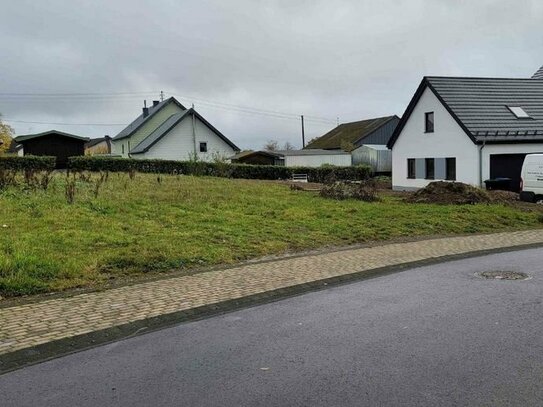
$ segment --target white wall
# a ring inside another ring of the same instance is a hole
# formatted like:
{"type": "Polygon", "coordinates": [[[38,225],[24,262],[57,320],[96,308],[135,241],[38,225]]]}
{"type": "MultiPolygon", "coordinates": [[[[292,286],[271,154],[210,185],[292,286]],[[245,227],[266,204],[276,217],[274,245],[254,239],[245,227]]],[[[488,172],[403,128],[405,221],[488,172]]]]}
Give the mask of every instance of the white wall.
{"type": "Polygon", "coordinates": [[[324,164],[329,164],[337,166],[352,166],[352,159],[350,154],[334,155],[327,155],[323,154],[321,155],[285,155],[285,166],[290,167],[300,166],[311,167],[319,167],[324,164]]]}
{"type": "Polygon", "coordinates": [[[457,181],[479,186],[479,156],[478,148],[465,133],[452,117],[430,89],[426,88],[414,109],[392,149],[392,180],[394,189],[402,190],[417,189],[425,186],[433,180],[407,178],[407,158],[437,158],[456,157],[456,177],[457,181]],[[425,113],[434,111],[434,133],[424,133],[425,113]]]}
{"type": "Polygon", "coordinates": [[[495,144],[485,145],[482,151],[482,158],[483,172],[482,170],[483,181],[490,178],[490,155],[497,154],[510,154],[533,153],[543,153],[543,143],[537,144],[524,144],[520,143],[518,144],[495,144]]]}
{"type": "MultiPolygon", "coordinates": [[[[161,159],[186,161],[194,157],[194,147],[192,125],[192,116],[187,116],[154,145],[146,153],[132,155],[132,158],[141,159],[161,159]]],[[[234,149],[212,131],[204,124],[199,119],[195,117],[196,149],[196,154],[199,160],[206,161],[212,161],[215,156],[229,157],[236,153],[234,149]],[[199,153],[199,142],[207,142],[208,153],[199,153]]]]}

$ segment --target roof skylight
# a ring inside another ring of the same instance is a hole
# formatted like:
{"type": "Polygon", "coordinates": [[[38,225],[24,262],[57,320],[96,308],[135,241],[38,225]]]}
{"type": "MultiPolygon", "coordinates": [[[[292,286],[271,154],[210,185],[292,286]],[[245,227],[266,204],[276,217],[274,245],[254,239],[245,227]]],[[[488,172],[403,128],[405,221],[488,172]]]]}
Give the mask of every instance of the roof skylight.
{"type": "Polygon", "coordinates": [[[516,106],[507,106],[507,107],[516,117],[521,119],[524,118],[530,118],[530,116],[526,113],[522,107],[516,106]]]}

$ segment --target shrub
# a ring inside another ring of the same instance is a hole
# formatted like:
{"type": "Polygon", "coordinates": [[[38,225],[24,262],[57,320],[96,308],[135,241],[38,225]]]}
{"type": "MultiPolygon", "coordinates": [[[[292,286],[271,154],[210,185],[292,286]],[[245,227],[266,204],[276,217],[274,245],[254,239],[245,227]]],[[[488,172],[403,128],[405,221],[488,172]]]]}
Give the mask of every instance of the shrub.
{"type": "Polygon", "coordinates": [[[292,174],[299,173],[308,174],[308,181],[321,183],[331,178],[335,180],[363,180],[371,177],[371,168],[367,166],[339,167],[321,167],[317,168],[301,167],[268,166],[262,165],[230,164],[219,162],[187,161],[155,160],[144,160],[104,157],[70,157],[68,168],[75,171],[93,171],[130,172],[177,174],[204,176],[212,176],[230,178],[273,180],[283,180],[292,178],[292,174]]]}
{"type": "Polygon", "coordinates": [[[49,156],[25,156],[21,157],[17,156],[0,156],[0,169],[6,170],[25,171],[51,171],[55,169],[56,163],[56,158],[49,156]]]}
{"type": "Polygon", "coordinates": [[[320,191],[320,196],[323,197],[337,200],[354,199],[369,202],[374,202],[379,200],[377,193],[377,187],[375,181],[371,179],[358,182],[334,182],[323,187],[320,191]]]}

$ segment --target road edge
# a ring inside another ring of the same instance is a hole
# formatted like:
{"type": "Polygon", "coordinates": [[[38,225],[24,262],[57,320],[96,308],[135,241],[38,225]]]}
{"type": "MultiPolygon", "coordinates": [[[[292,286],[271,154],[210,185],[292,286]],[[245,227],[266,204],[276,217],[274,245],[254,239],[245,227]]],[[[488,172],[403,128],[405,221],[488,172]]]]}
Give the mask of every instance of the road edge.
{"type": "Polygon", "coordinates": [[[251,307],[273,302],[307,293],[354,282],[378,277],[420,267],[458,260],[494,254],[538,248],[543,247],[543,242],[527,244],[448,255],[356,272],[273,290],[236,299],[232,299],[190,309],[161,315],[129,323],[72,337],[57,340],[12,352],[0,355],[0,375],[5,374],[26,367],[75,353],[147,333],[156,331],[180,324],[208,318],[251,307]]]}

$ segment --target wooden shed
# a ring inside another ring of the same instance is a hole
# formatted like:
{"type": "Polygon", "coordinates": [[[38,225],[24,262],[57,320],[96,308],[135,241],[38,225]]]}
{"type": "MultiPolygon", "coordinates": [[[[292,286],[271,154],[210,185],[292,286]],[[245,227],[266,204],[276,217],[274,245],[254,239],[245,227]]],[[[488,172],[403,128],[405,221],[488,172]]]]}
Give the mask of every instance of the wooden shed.
{"type": "Polygon", "coordinates": [[[55,156],[57,160],[57,168],[66,168],[69,157],[78,156],[83,156],[85,152],[85,143],[89,141],[89,138],[79,136],[55,130],[51,130],[46,132],[19,136],[15,138],[15,141],[23,146],[24,155],[47,156],[55,156]]]}

